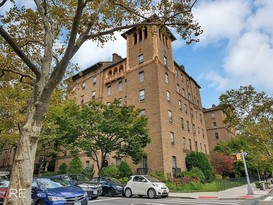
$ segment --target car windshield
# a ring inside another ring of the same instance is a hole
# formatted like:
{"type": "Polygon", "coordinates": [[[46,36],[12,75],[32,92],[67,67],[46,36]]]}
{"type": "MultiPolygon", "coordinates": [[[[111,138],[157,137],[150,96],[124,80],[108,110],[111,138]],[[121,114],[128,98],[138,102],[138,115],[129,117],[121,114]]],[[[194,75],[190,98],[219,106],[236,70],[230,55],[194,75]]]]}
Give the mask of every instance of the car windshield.
{"type": "Polygon", "coordinates": [[[106,178],[107,181],[114,183],[122,183],[120,181],[114,178],[106,178]]]}
{"type": "Polygon", "coordinates": [[[91,180],[87,177],[83,175],[70,175],[71,178],[78,181],[78,180],[81,181],[89,181],[91,180]]]}
{"type": "Polygon", "coordinates": [[[9,185],[9,181],[7,180],[0,180],[0,187],[8,187],[9,185]]]}
{"type": "Polygon", "coordinates": [[[154,182],[161,182],[159,180],[151,176],[145,176],[149,181],[154,182]]]}
{"type": "Polygon", "coordinates": [[[55,188],[71,186],[72,185],[68,182],[60,178],[39,178],[41,179],[37,179],[37,183],[40,188],[43,189],[51,189],[55,188]]]}

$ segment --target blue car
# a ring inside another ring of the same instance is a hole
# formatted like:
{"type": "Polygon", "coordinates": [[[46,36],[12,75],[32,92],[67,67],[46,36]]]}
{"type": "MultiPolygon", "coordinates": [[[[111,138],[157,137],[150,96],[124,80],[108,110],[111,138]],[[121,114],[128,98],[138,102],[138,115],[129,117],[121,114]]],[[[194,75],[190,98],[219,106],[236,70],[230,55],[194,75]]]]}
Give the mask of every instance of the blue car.
{"type": "Polygon", "coordinates": [[[60,178],[35,178],[33,179],[32,188],[32,205],[87,205],[88,203],[88,197],[86,192],[79,187],[75,186],[71,186],[68,182],[60,178]]]}

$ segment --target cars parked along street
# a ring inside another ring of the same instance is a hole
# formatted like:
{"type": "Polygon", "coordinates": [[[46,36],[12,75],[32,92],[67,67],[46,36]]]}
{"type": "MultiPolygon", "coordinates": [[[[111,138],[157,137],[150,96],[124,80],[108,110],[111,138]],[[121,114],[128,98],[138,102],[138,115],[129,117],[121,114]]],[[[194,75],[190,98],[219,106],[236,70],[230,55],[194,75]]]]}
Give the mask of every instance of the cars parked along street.
{"type": "Polygon", "coordinates": [[[115,195],[120,195],[125,196],[124,194],[124,190],[125,184],[123,184],[119,181],[117,179],[109,177],[96,177],[91,180],[92,182],[101,184],[102,188],[102,196],[107,195],[110,197],[117,196],[115,195]]]}
{"type": "Polygon", "coordinates": [[[87,194],[84,190],[79,187],[75,186],[71,186],[71,184],[64,180],[60,178],[35,178],[33,179],[32,188],[32,205],[56,205],[54,204],[63,205],[87,205],[88,203],[88,198],[87,194]]]}
{"type": "Polygon", "coordinates": [[[72,184],[80,187],[85,191],[87,192],[89,199],[97,199],[102,193],[102,188],[100,184],[92,182],[90,179],[83,175],[80,174],[76,175],[78,174],[69,175],[64,174],[60,175],[52,176],[52,178],[61,178],[72,184]]]}
{"type": "Polygon", "coordinates": [[[169,190],[165,183],[161,182],[157,179],[148,175],[133,175],[135,176],[131,176],[124,189],[125,191],[125,195],[126,197],[130,197],[133,195],[138,195],[139,197],[146,196],[147,196],[152,199],[160,196],[164,198],[169,196],[169,190]]]}

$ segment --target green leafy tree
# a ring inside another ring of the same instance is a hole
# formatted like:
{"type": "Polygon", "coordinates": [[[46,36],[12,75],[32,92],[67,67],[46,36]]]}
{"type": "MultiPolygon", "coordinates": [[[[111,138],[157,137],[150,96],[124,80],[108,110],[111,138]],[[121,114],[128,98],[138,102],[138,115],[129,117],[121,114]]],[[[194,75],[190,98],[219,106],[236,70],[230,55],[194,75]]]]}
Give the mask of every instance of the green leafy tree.
{"type": "Polygon", "coordinates": [[[236,127],[239,137],[245,140],[249,143],[249,147],[247,151],[249,154],[249,158],[251,158],[253,163],[260,169],[273,168],[272,162],[273,158],[273,98],[269,96],[264,92],[257,92],[254,87],[250,86],[242,86],[237,90],[232,89],[228,91],[220,96],[220,104],[221,108],[227,115],[225,122],[228,126],[236,127]]]}
{"type": "Polygon", "coordinates": [[[132,174],[132,171],[130,167],[126,162],[122,161],[120,165],[118,166],[119,172],[119,178],[123,178],[125,177],[129,178],[132,174]]]}
{"type": "Polygon", "coordinates": [[[188,170],[190,170],[195,167],[199,168],[204,174],[207,182],[211,182],[213,178],[212,166],[211,165],[209,160],[204,153],[198,152],[192,152],[188,154],[187,153],[186,160],[186,165],[188,170]]]}
{"type": "Polygon", "coordinates": [[[68,174],[80,174],[82,171],[83,170],[82,163],[79,157],[78,156],[74,156],[69,164],[68,169],[68,174]]]}
{"type": "Polygon", "coordinates": [[[92,163],[92,166],[84,168],[82,171],[82,174],[87,177],[87,178],[92,179],[94,175],[94,167],[92,163]]]}
{"type": "Polygon", "coordinates": [[[62,163],[59,168],[58,172],[56,173],[61,174],[67,174],[68,172],[68,167],[66,163],[62,163]]]}
{"type": "Polygon", "coordinates": [[[109,166],[102,169],[103,171],[103,176],[108,177],[119,178],[120,174],[118,167],[113,165],[109,165],[109,166]]]}
{"type": "Polygon", "coordinates": [[[17,1],[8,1],[13,5],[3,7],[7,1],[3,0],[0,4],[2,14],[0,20],[1,21],[0,32],[1,37],[0,42],[0,71],[5,74],[9,72],[15,75],[14,79],[21,83],[30,85],[31,96],[28,101],[27,108],[26,120],[20,127],[20,138],[15,157],[16,158],[13,168],[11,181],[9,186],[14,189],[26,188],[26,197],[6,200],[9,204],[23,205],[31,203],[31,184],[34,167],[35,155],[39,137],[42,129],[43,119],[47,112],[50,99],[54,90],[62,80],[64,75],[68,68],[69,62],[85,42],[89,40],[97,41],[102,44],[110,40],[114,39],[114,32],[132,28],[132,27],[150,25],[155,29],[159,29],[165,25],[171,26],[180,34],[181,38],[185,40],[189,43],[196,41],[198,37],[202,32],[197,22],[193,20],[192,8],[196,1],[183,0],[165,1],[167,0],[153,1],[143,1],[121,0],[117,1],[101,0],[74,0],[70,1],[60,0],[53,1],[49,0],[34,0],[32,6],[28,8],[24,7],[25,2],[17,1]],[[154,13],[159,14],[155,17],[150,17],[154,13]]]}

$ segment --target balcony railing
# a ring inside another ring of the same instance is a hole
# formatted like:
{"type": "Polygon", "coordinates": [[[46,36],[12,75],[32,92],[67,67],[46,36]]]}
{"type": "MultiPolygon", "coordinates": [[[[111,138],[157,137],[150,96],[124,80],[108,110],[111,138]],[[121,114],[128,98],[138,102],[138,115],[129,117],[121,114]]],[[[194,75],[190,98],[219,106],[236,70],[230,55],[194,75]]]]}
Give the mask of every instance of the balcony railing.
{"type": "Polygon", "coordinates": [[[141,175],[145,175],[149,174],[149,168],[137,168],[137,174],[141,175]]]}
{"type": "Polygon", "coordinates": [[[125,76],[125,72],[123,71],[124,72],[117,73],[107,78],[105,78],[104,83],[106,84],[119,79],[122,78],[126,77],[125,76]]]}
{"type": "Polygon", "coordinates": [[[177,177],[181,172],[181,168],[172,168],[173,176],[173,177],[177,177]]]}

